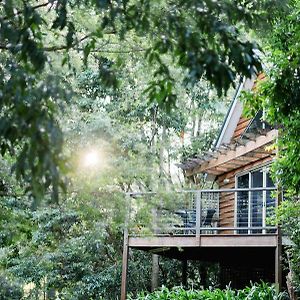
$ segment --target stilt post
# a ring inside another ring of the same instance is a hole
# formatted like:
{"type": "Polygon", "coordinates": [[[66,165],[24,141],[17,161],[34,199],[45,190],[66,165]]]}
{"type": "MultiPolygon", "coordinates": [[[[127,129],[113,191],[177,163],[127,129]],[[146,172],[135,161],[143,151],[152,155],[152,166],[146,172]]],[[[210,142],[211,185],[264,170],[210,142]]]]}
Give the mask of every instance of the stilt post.
{"type": "MultiPolygon", "coordinates": [[[[151,284],[151,289],[152,293],[154,291],[158,288],[159,284],[159,256],[156,254],[152,254],[152,265],[151,284]]],[[[154,234],[156,234],[160,231],[159,230],[157,226],[157,221],[158,213],[157,209],[154,208],[152,211],[152,222],[153,230],[154,234]]]]}
{"type": "Polygon", "coordinates": [[[187,288],[187,265],[188,267],[187,263],[187,260],[185,259],[183,259],[182,264],[182,286],[185,288],[187,288]]]}
{"type": "Polygon", "coordinates": [[[151,289],[152,293],[154,291],[158,288],[159,284],[159,256],[156,254],[152,254],[152,268],[151,285],[151,289]]]}
{"type": "Polygon", "coordinates": [[[128,227],[130,214],[131,202],[131,196],[128,194],[126,194],[126,209],[127,209],[125,213],[124,232],[123,237],[123,248],[122,265],[122,269],[121,290],[121,300],[126,300],[127,292],[127,282],[128,264],[129,246],[128,239],[129,241],[129,236],[128,227]]]}
{"type": "Polygon", "coordinates": [[[277,243],[275,253],[275,283],[278,291],[280,291],[282,287],[282,265],[281,261],[282,251],[282,243],[281,232],[280,227],[278,227],[277,232],[277,243]]]}
{"type": "MultiPolygon", "coordinates": [[[[277,240],[275,254],[275,283],[278,290],[279,291],[281,290],[282,286],[282,261],[281,263],[282,257],[282,234],[280,226],[278,224],[277,229],[277,240]]],[[[276,206],[278,207],[281,204],[282,200],[282,194],[283,196],[282,190],[280,186],[278,186],[277,191],[277,202],[276,206]]]]}

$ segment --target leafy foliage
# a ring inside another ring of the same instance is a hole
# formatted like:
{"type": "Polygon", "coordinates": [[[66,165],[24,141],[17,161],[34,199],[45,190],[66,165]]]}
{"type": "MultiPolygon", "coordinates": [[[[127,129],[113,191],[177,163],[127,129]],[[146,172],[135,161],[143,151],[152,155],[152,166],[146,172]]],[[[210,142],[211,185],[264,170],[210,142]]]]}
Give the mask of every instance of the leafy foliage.
{"type": "Polygon", "coordinates": [[[294,278],[297,283],[296,288],[300,288],[299,281],[300,276],[299,269],[299,215],[295,212],[299,212],[300,172],[300,147],[299,138],[300,126],[299,75],[299,64],[300,60],[299,51],[299,41],[300,30],[299,21],[300,1],[289,1],[289,14],[279,14],[276,19],[274,25],[274,29],[265,41],[266,45],[267,53],[266,57],[269,61],[270,68],[267,71],[267,78],[263,81],[259,83],[257,88],[252,94],[248,94],[245,98],[250,113],[261,108],[265,110],[267,120],[277,128],[279,129],[279,135],[277,143],[278,151],[278,156],[273,166],[274,177],[278,180],[278,184],[285,190],[286,202],[284,202],[279,210],[279,221],[289,235],[294,244],[291,251],[292,268],[294,272],[294,278]]]}
{"type": "Polygon", "coordinates": [[[16,282],[12,282],[3,274],[1,274],[0,277],[0,299],[3,300],[9,299],[12,300],[17,300],[22,298],[23,294],[23,290],[21,285],[16,282]]]}
{"type": "Polygon", "coordinates": [[[200,299],[198,300],[212,299],[241,300],[245,299],[253,300],[258,299],[263,300],[286,299],[283,294],[278,294],[275,289],[275,288],[264,283],[259,284],[255,284],[250,287],[246,287],[244,290],[240,290],[236,291],[229,288],[225,290],[216,289],[214,290],[185,290],[182,288],[178,287],[170,290],[164,287],[162,289],[151,294],[142,293],[136,298],[135,296],[129,299],[141,300],[145,299],[150,300],[156,300],[162,299],[166,300],[179,299],[200,299]]]}
{"type": "MultiPolygon", "coordinates": [[[[262,68],[257,53],[258,46],[245,38],[243,31],[256,26],[257,21],[267,20],[269,13],[277,9],[276,1],[153,1],[149,0],[83,1],[50,0],[45,2],[8,0],[0,5],[0,144],[2,157],[0,178],[1,206],[1,253],[0,264],[15,280],[33,286],[29,297],[36,297],[42,290],[48,293],[56,292],[60,299],[114,299],[118,298],[121,269],[121,235],[126,204],[122,193],[134,190],[156,190],[173,182],[167,165],[178,157],[179,135],[186,132],[196,135],[189,152],[195,152],[195,145],[208,148],[212,138],[200,120],[208,119],[217,126],[221,116],[217,107],[218,95],[224,94],[235,84],[237,73],[249,77],[262,68]],[[91,168],[86,170],[82,168],[81,155],[91,148],[96,148],[103,156],[101,169],[91,168]],[[68,191],[62,204],[57,203],[60,192],[67,184],[62,175],[68,172],[73,181],[68,181],[68,191]],[[43,202],[34,206],[24,194],[52,202],[45,207],[43,202]],[[13,179],[9,170],[11,166],[18,182],[13,179]],[[69,166],[66,159],[67,155],[71,157],[69,166]],[[212,86],[216,88],[216,93],[210,92],[212,86]]],[[[147,255],[134,253],[130,265],[130,286],[133,293],[141,289],[149,290],[150,267],[147,255]]],[[[161,264],[164,285],[179,281],[178,264],[172,267],[166,261],[161,264]]],[[[4,294],[9,290],[19,295],[17,289],[4,278],[3,282],[4,294]]],[[[269,289],[262,289],[262,293],[268,293],[269,289]]]]}
{"type": "Polygon", "coordinates": [[[277,221],[282,227],[285,233],[289,236],[293,243],[293,245],[288,247],[287,252],[289,262],[289,266],[292,271],[291,276],[292,283],[294,287],[296,292],[299,293],[300,291],[300,275],[299,273],[300,255],[300,205],[299,200],[295,201],[292,197],[291,200],[286,194],[287,198],[280,206],[277,213],[277,221]]]}
{"type": "Polygon", "coordinates": [[[261,69],[260,61],[256,54],[257,45],[253,42],[245,40],[238,29],[243,23],[246,28],[251,27],[268,15],[272,8],[276,9],[275,1],[211,1],[139,1],[118,0],[110,1],[83,1],[50,0],[38,4],[34,1],[7,0],[2,3],[0,9],[0,49],[2,50],[0,58],[0,92],[1,106],[0,117],[1,155],[8,154],[16,158],[15,172],[19,179],[27,183],[27,190],[36,198],[44,196],[48,188],[52,189],[52,199],[57,202],[60,188],[65,188],[64,179],[60,176],[66,173],[66,163],[62,151],[62,135],[58,121],[60,108],[65,105],[70,95],[66,81],[57,77],[57,70],[66,72],[65,79],[83,65],[75,61],[82,60],[83,64],[87,65],[91,57],[99,72],[99,79],[103,85],[118,89],[118,73],[122,68],[126,59],[125,53],[143,53],[141,60],[146,60],[150,68],[151,77],[144,88],[149,100],[169,110],[176,104],[175,79],[169,62],[182,70],[184,82],[195,83],[204,76],[217,90],[219,95],[226,92],[235,81],[236,73],[249,77],[261,69]]]}

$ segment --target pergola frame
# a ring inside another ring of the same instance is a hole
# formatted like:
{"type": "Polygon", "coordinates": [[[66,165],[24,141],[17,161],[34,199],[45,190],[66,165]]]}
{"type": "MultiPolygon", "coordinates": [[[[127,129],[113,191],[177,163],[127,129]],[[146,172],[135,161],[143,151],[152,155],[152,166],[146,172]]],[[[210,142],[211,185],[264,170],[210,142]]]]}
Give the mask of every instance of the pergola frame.
{"type": "Polygon", "coordinates": [[[217,150],[211,155],[210,159],[202,160],[200,164],[186,170],[186,176],[190,176],[194,175],[198,173],[206,173],[215,175],[219,175],[225,172],[228,172],[236,168],[239,168],[248,164],[262,159],[271,155],[272,151],[267,150],[265,146],[271,145],[277,137],[278,132],[275,128],[264,135],[260,135],[252,139],[245,143],[237,143],[236,147],[232,148],[228,147],[228,151],[219,151],[217,150]]]}

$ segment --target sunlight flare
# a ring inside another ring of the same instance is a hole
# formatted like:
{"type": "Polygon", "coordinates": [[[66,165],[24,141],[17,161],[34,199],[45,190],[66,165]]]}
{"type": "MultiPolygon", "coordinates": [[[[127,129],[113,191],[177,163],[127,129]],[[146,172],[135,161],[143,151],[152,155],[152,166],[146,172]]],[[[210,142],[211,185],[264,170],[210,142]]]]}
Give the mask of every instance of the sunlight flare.
{"type": "Polygon", "coordinates": [[[89,168],[91,168],[99,166],[101,162],[100,152],[95,150],[91,150],[88,152],[86,152],[83,158],[83,163],[84,167],[89,168]]]}

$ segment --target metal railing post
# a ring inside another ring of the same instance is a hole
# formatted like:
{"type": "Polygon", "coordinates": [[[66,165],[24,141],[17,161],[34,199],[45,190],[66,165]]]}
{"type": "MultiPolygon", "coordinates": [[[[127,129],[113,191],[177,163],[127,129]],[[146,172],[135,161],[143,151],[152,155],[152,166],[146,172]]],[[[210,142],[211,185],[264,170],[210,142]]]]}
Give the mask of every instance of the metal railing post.
{"type": "Polygon", "coordinates": [[[196,236],[197,238],[200,237],[201,232],[200,227],[201,229],[201,205],[201,193],[202,192],[198,191],[196,193],[196,236]]]}

